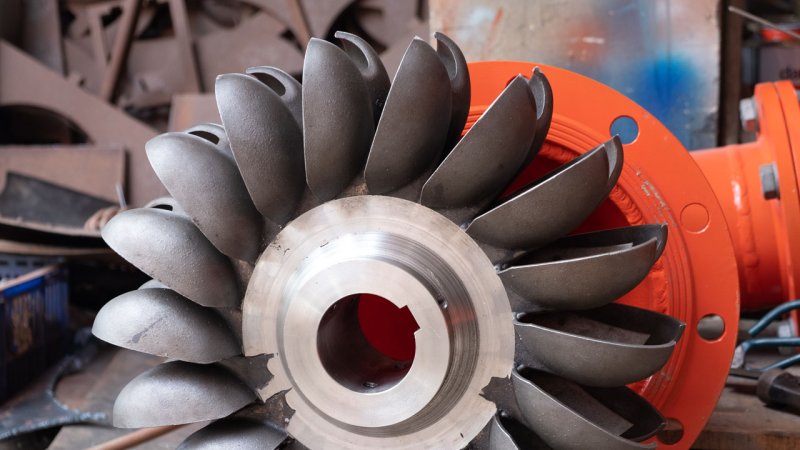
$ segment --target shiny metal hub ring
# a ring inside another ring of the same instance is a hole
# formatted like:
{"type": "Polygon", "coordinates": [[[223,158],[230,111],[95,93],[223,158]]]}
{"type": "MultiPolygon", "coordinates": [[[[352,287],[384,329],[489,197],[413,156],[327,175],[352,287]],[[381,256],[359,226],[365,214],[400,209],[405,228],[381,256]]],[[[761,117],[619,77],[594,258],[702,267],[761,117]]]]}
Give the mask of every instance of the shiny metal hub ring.
{"type": "Polygon", "coordinates": [[[328,445],[364,448],[418,448],[466,446],[484,427],[496,412],[495,405],[479,395],[493,377],[507,378],[513,365],[514,336],[507,294],[489,258],[467,234],[447,218],[417,203],[385,196],[359,196],[330,201],[303,214],[285,227],[258,259],[243,302],[243,336],[245,355],[273,354],[268,370],[276,376],[261,394],[264,399],[287,389],[286,403],[295,411],[287,430],[309,447],[328,445]],[[410,310],[419,327],[415,335],[416,353],[409,368],[397,368],[387,356],[384,365],[376,349],[369,349],[353,324],[355,308],[346,299],[361,293],[377,295],[410,310]]]}

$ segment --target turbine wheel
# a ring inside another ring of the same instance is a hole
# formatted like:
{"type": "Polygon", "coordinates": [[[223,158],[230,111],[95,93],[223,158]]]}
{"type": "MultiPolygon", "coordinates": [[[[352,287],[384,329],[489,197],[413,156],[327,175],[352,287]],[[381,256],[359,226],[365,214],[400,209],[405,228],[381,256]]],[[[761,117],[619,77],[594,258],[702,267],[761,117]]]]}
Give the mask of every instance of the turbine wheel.
{"type": "Polygon", "coordinates": [[[154,138],[146,147],[151,164],[173,198],[119,214],[102,230],[105,241],[155,280],[110,302],[98,313],[93,333],[115,345],[173,359],[135,378],[117,398],[114,423],[123,427],[157,426],[220,419],[187,439],[180,448],[277,448],[292,440],[310,448],[536,448],[651,448],[647,441],[665,424],[657,410],[626,385],[649,377],[667,363],[685,325],[655,312],[613,302],[641,283],[666,247],[667,225],[653,224],[570,236],[615,186],[623,166],[623,148],[616,136],[510,195],[506,189],[543,146],[553,113],[553,93],[543,71],[516,77],[462,138],[471,84],[462,51],[447,37],[436,33],[437,50],[418,38],[411,43],[391,84],[373,49],[355,35],[336,33],[344,48],[316,39],[308,43],[302,86],[278,69],[261,67],[218,77],[215,93],[224,126],[208,124],[154,138]],[[367,310],[377,303],[407,326],[411,349],[391,349],[377,339],[367,310]]]}

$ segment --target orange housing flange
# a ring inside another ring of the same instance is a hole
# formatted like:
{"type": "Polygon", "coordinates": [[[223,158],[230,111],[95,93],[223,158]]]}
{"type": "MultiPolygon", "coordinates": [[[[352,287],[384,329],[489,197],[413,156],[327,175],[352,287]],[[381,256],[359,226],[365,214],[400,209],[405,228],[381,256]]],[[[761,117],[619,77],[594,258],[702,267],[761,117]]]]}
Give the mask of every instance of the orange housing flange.
{"type": "MultiPolygon", "coordinates": [[[[736,340],[739,309],[739,292],[736,260],[724,213],[708,181],[694,160],[678,141],[657,119],[625,96],[602,84],[577,74],[553,67],[539,66],[550,80],[554,93],[554,115],[546,142],[536,159],[521,175],[514,186],[520,186],[608,139],[612,122],[619,117],[630,117],[638,126],[638,137],[624,147],[625,163],[619,182],[608,198],[585,223],[580,230],[599,229],[649,223],[667,223],[669,227],[668,244],[662,257],[645,280],[620,301],[669,314],[685,322],[687,328],[672,357],[662,370],[634,387],[668,418],[672,427],[679,430],[667,443],[659,441],[659,448],[688,448],[696,439],[710,415],[724,386],[736,340]],[[720,336],[707,340],[698,333],[698,322],[707,317],[723,320],[724,330],[720,336]]],[[[535,64],[519,62],[478,62],[470,64],[472,103],[467,127],[471,126],[516,74],[530,76],[535,64]]]]}
{"type": "Polygon", "coordinates": [[[757,310],[773,307],[780,303],[798,298],[797,286],[800,281],[800,199],[798,195],[798,175],[800,168],[800,141],[800,105],[793,85],[787,81],[773,83],[764,83],[756,86],[754,100],[757,107],[757,138],[755,142],[699,151],[692,154],[712,186],[721,205],[730,229],[735,252],[737,257],[743,310],[757,310]]]}

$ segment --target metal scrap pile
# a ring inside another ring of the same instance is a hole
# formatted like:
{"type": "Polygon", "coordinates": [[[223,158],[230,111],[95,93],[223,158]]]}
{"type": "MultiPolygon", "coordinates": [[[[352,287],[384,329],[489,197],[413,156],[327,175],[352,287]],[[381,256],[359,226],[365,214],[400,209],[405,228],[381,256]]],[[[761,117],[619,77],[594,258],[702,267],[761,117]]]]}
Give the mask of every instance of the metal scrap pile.
{"type": "Polygon", "coordinates": [[[218,0],[67,0],[0,0],[3,17],[0,27],[0,117],[3,123],[0,135],[0,221],[30,228],[32,223],[42,225],[45,231],[55,231],[54,226],[92,237],[110,213],[96,215],[84,231],[83,225],[97,210],[128,203],[138,207],[164,193],[144,157],[144,143],[159,131],[183,129],[196,122],[219,121],[212,94],[216,74],[242,71],[253,66],[279,66],[298,78],[302,69],[304,48],[311,37],[333,40],[333,29],[350,31],[366,38],[380,51],[391,74],[397,66],[410,36],[426,36],[425,5],[415,1],[362,0],[244,0],[235,2],[218,0]]]}
{"type": "MultiPolygon", "coordinates": [[[[140,282],[140,274],[110,252],[100,237],[99,228],[121,209],[143,205],[167,193],[149,166],[144,150],[145,143],[162,131],[183,129],[200,122],[220,122],[213,94],[217,74],[243,71],[255,66],[279,66],[298,79],[303,69],[303,53],[311,37],[334,40],[334,30],[345,30],[366,38],[380,53],[388,70],[394,74],[409,40],[415,35],[428,37],[425,1],[354,0],[0,0],[0,269],[22,258],[35,257],[37,267],[66,261],[69,265],[71,301],[79,300],[93,307],[140,282]]],[[[0,281],[0,301],[5,287],[0,281]]]]}

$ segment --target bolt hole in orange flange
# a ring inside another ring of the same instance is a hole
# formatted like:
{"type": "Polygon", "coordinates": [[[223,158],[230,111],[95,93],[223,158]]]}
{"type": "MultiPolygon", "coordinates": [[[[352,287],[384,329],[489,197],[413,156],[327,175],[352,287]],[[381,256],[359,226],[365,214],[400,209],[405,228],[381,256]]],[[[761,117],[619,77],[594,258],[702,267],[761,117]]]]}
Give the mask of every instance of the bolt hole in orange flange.
{"type": "MultiPolygon", "coordinates": [[[[672,357],[662,370],[647,379],[632,386],[669,418],[667,430],[656,437],[660,448],[688,448],[696,439],[710,415],[723,388],[729,368],[738,328],[739,296],[736,260],[723,212],[709,184],[693,159],[674,136],[655,118],[628,98],[606,86],[580,75],[555,67],[540,66],[552,85],[554,93],[554,116],[546,142],[535,161],[522,172],[511,188],[516,189],[606,140],[613,134],[620,134],[624,145],[625,165],[617,187],[576,232],[648,223],[667,223],[669,227],[668,244],[662,257],[645,280],[635,289],[619,301],[668,314],[686,322],[687,328],[672,357]]],[[[470,64],[472,103],[467,128],[471,126],[513,77],[519,74],[529,76],[536,65],[522,62],[479,62],[470,64]]]]}
{"type": "Polygon", "coordinates": [[[637,122],[632,118],[628,116],[619,116],[611,122],[609,134],[612,136],[617,135],[621,141],[625,145],[634,143],[639,134],[639,130],[637,122]]]}

